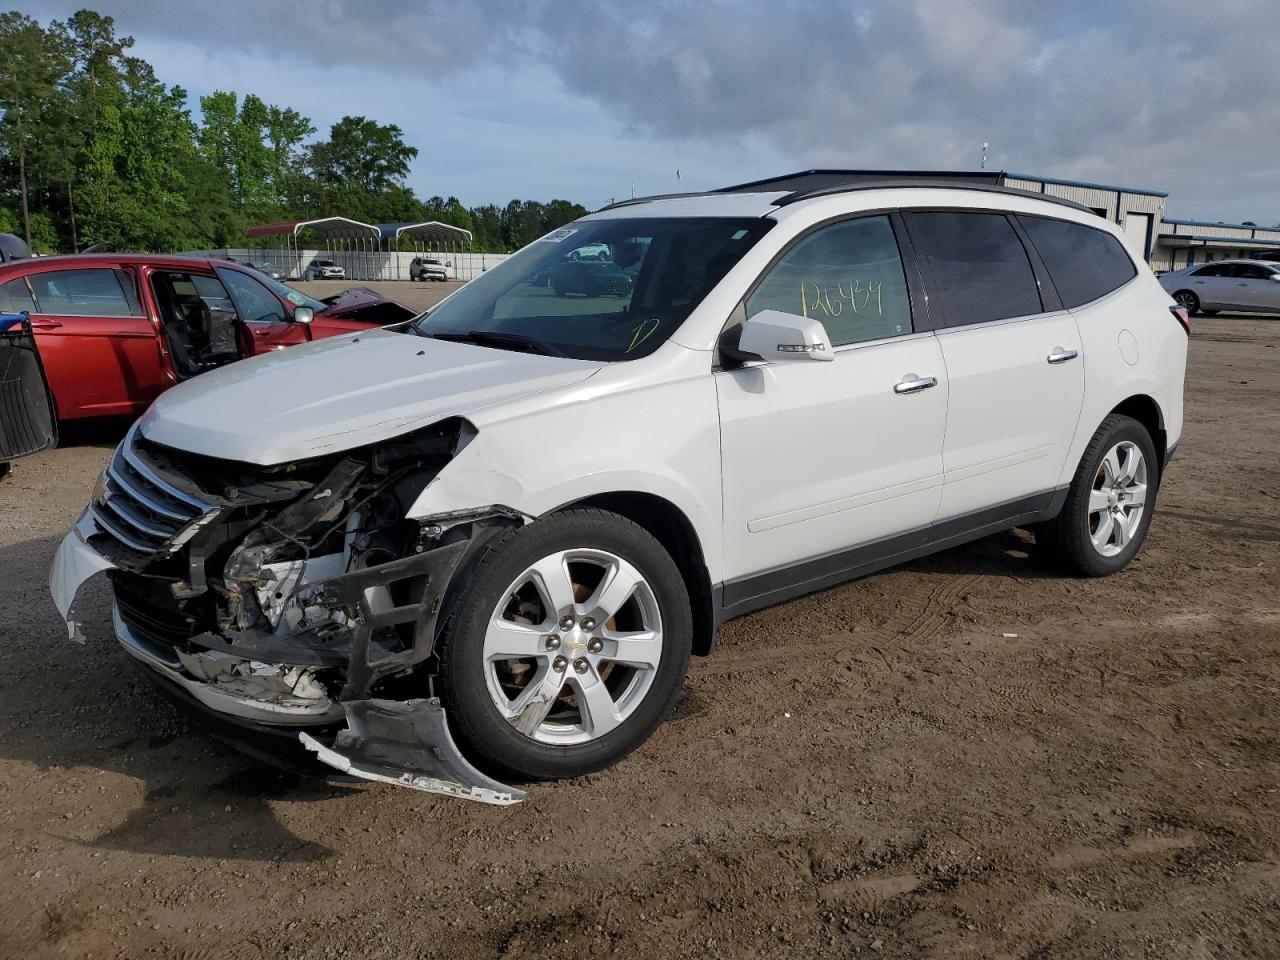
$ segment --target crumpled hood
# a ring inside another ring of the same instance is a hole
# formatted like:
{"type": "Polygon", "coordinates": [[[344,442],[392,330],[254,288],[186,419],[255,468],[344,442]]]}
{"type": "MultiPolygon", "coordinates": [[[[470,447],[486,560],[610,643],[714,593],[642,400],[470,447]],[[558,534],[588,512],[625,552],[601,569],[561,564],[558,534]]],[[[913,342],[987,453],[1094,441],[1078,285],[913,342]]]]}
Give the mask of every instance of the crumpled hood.
{"type": "Polygon", "coordinates": [[[397,436],[447,417],[462,415],[496,404],[578,382],[600,370],[602,363],[521,353],[376,329],[349,336],[333,337],[251,358],[205,373],[162,394],[143,417],[139,427],[146,438],[183,451],[266,466],[338,451],[397,436]]]}

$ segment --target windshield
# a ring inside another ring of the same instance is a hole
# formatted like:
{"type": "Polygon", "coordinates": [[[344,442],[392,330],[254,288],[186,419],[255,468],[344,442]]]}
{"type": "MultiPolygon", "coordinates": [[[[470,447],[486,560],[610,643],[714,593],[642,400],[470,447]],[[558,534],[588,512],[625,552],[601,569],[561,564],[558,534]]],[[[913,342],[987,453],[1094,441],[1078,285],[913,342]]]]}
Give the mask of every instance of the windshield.
{"type": "Polygon", "coordinates": [[[412,328],[420,334],[593,360],[618,361],[648,355],[665,342],[724,275],[774,225],[771,220],[714,218],[584,220],[552,232],[465,285],[459,291],[415,322],[412,328]]]}
{"type": "Polygon", "coordinates": [[[296,306],[307,306],[317,313],[328,309],[328,305],[297,290],[265,274],[254,278],[267,286],[279,295],[296,306]]]}

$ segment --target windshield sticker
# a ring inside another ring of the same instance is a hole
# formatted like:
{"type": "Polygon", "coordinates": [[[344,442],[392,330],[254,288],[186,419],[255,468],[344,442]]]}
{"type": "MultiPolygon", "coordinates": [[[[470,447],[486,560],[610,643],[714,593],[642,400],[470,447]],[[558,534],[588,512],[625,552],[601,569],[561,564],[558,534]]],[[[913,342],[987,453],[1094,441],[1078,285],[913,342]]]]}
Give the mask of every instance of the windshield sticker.
{"type": "Polygon", "coordinates": [[[297,307],[305,304],[307,300],[306,296],[300,292],[292,290],[286,294],[286,298],[297,307]]]}
{"type": "Polygon", "coordinates": [[[562,228],[552,231],[540,238],[540,241],[558,243],[578,232],[577,228],[562,228]]]}

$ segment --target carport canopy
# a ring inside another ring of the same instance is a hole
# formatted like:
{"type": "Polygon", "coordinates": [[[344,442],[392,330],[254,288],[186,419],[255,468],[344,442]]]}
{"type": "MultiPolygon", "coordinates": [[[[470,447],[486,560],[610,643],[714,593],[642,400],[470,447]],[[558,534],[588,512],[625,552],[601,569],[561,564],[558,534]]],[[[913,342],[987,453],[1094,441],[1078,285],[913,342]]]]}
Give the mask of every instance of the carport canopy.
{"type": "Polygon", "coordinates": [[[380,238],[382,234],[378,226],[343,217],[328,217],[308,220],[295,220],[251,226],[246,229],[246,235],[251,237],[283,235],[295,238],[304,230],[310,230],[332,240],[351,240],[380,238]]]}
{"type": "Polygon", "coordinates": [[[391,224],[381,225],[380,230],[384,240],[394,239],[398,245],[402,238],[412,242],[424,244],[446,242],[471,243],[473,233],[462,228],[436,221],[417,223],[391,224]]]}

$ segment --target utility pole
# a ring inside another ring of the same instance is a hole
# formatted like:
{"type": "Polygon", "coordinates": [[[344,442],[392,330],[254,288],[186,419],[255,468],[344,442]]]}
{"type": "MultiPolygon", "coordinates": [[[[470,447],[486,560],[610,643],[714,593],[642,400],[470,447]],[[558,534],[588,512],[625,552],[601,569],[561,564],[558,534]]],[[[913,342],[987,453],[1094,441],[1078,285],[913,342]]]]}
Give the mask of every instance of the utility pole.
{"type": "Polygon", "coordinates": [[[982,151],[981,168],[985,169],[987,158],[987,154],[989,146],[989,143],[984,141],[982,145],[982,151]]]}
{"type": "Polygon", "coordinates": [[[19,119],[18,132],[18,148],[20,189],[24,234],[24,238],[29,251],[31,248],[31,239],[27,184],[25,169],[25,148],[21,126],[21,122],[19,119]]]}

